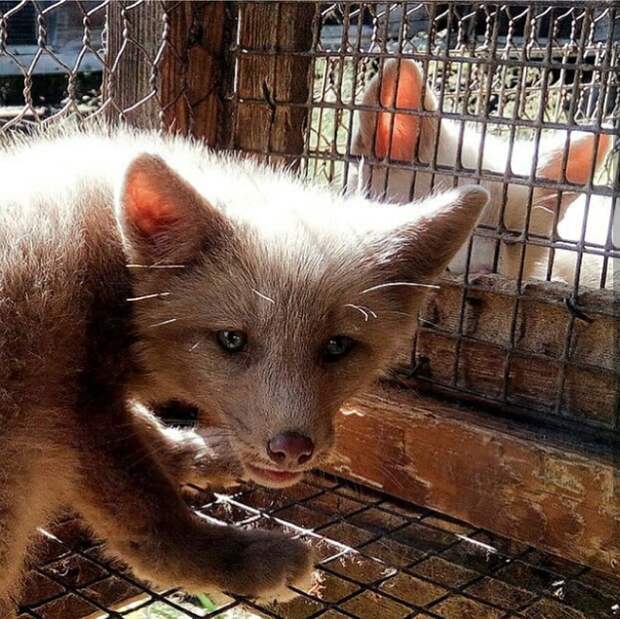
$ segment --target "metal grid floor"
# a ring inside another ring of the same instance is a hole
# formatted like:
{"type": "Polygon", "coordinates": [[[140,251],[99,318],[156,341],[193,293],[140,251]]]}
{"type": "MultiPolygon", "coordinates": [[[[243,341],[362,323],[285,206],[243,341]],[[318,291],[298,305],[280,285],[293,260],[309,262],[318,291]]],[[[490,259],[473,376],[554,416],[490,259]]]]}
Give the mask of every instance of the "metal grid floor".
{"type": "Polygon", "coordinates": [[[155,592],[133,578],[121,565],[111,564],[100,553],[100,544],[91,540],[74,517],[61,518],[50,530],[42,531],[38,566],[32,569],[27,580],[20,618],[59,619],[97,618],[162,619],[217,617],[229,619],[250,619],[255,617],[395,619],[407,618],[484,619],[514,618],[563,619],[620,617],[620,573],[617,579],[544,553],[423,508],[400,502],[373,491],[330,477],[314,475],[290,490],[277,492],[248,486],[226,495],[197,492],[189,499],[197,510],[222,522],[253,526],[289,529],[311,540],[317,551],[320,586],[285,605],[265,607],[221,595],[190,599],[178,591],[155,592]]]}

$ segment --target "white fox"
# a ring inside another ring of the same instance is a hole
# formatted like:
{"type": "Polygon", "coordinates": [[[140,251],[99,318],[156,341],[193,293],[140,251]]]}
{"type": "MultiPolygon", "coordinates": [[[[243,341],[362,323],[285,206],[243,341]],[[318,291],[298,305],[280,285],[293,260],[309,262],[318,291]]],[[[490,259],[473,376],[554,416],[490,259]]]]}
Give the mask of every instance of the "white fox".
{"type": "MultiPolygon", "coordinates": [[[[425,89],[423,75],[417,64],[409,60],[389,60],[369,84],[363,96],[364,110],[358,111],[352,147],[353,154],[363,157],[362,163],[349,179],[348,189],[361,188],[373,197],[390,202],[405,202],[454,185],[453,168],[475,171],[479,168],[495,175],[497,180],[484,179],[480,182],[490,193],[490,200],[481,217],[479,225],[492,231],[504,229],[513,232],[516,241],[522,241],[525,230],[542,241],[552,236],[559,192],[552,186],[532,188],[532,208],[528,219],[529,188],[527,181],[535,161],[535,178],[561,182],[563,162],[567,136],[564,131],[552,137],[542,136],[537,150],[536,142],[519,139],[511,145],[508,140],[487,133],[485,136],[474,127],[431,115],[367,111],[379,107],[433,112],[438,109],[437,99],[429,87],[425,89]],[[418,159],[424,164],[433,163],[436,145],[436,166],[446,168],[443,172],[414,171],[402,165],[388,169],[381,160],[408,162],[418,159]],[[522,176],[524,181],[505,184],[502,177],[506,172],[509,177],[522,176]]],[[[513,278],[520,274],[523,242],[499,243],[479,230],[472,242],[469,271],[475,273],[499,272],[513,278]]],[[[607,154],[611,141],[610,135],[572,131],[566,166],[566,181],[583,186],[607,154]]],[[[545,277],[549,249],[542,244],[526,244],[522,277],[545,277]]],[[[466,271],[469,248],[466,242],[448,266],[450,272],[461,273],[466,271]]],[[[568,262],[558,266],[558,277],[570,279],[570,265],[574,252],[558,251],[555,259],[568,262]]],[[[558,221],[562,222],[569,206],[577,198],[575,192],[564,192],[559,201],[558,221]]],[[[576,206],[571,217],[577,220],[580,206],[576,206]]],[[[571,238],[576,235],[564,226],[564,231],[571,238]]],[[[470,178],[461,178],[459,184],[472,182],[470,178]]],[[[601,206],[598,201],[590,209],[601,206]]]]}

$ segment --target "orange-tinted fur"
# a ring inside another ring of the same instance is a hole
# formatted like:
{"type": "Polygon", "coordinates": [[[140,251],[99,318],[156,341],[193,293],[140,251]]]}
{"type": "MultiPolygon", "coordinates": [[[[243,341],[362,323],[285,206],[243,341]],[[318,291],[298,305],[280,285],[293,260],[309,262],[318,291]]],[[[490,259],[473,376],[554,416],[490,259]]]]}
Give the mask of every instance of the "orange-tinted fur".
{"type": "MultiPolygon", "coordinates": [[[[356,113],[356,129],[352,144],[352,152],[365,158],[349,184],[350,189],[360,185],[374,198],[399,203],[425,197],[433,188],[453,186],[455,180],[449,169],[476,170],[480,164],[482,175],[481,184],[490,192],[490,200],[478,222],[491,229],[506,230],[523,235],[525,230],[534,237],[551,238],[555,221],[554,210],[558,210],[557,219],[561,222],[578,193],[565,192],[560,196],[554,187],[536,187],[531,190],[526,184],[503,183],[500,175],[521,176],[525,181],[533,171],[537,179],[561,182],[566,148],[566,181],[575,185],[575,191],[586,185],[609,151],[612,142],[610,134],[579,131],[542,133],[538,146],[533,139],[509,139],[484,133],[472,123],[461,124],[450,119],[395,112],[389,109],[434,112],[439,111],[439,102],[430,85],[425,86],[423,70],[412,60],[389,59],[363,92],[364,108],[389,110],[376,113],[365,109],[356,113]],[[414,172],[402,163],[417,160],[430,167],[414,172]],[[400,166],[391,169],[385,165],[388,156],[400,166]],[[435,156],[439,171],[433,174],[435,156]],[[528,220],[528,205],[531,201],[532,207],[528,220]]],[[[545,277],[549,250],[537,244],[501,242],[497,270],[510,278],[518,277],[523,260],[522,278],[545,277]]],[[[469,272],[489,272],[494,269],[498,247],[495,239],[475,235],[469,262],[469,272]]],[[[448,267],[454,273],[464,273],[468,260],[468,248],[465,244],[448,267]]]]}
{"type": "Polygon", "coordinates": [[[293,430],[311,437],[316,447],[312,460],[290,472],[294,479],[329,456],[333,441],[333,417],[343,402],[367,386],[389,361],[403,333],[411,332],[425,285],[441,271],[470,232],[487,200],[486,191],[467,187],[434,197],[418,208],[377,207],[359,197],[342,198],[281,173],[213,154],[193,142],[102,130],[98,133],[38,136],[0,148],[0,391],[0,616],[10,615],[31,534],[63,504],[76,508],[113,553],[128,562],[138,575],[162,585],[197,591],[212,588],[268,598],[286,595],[285,586],[306,581],[313,561],[307,546],[276,533],[214,526],[192,513],[179,496],[178,482],[198,477],[217,480],[250,472],[249,465],[277,468],[266,455],[266,442],[278,432],[293,430]],[[145,406],[172,398],[183,398],[218,421],[218,427],[203,436],[163,429],[145,406]],[[358,343],[347,357],[329,365],[320,354],[327,338],[344,334],[358,343]],[[248,349],[234,356],[218,348],[215,332],[232,328],[248,332],[248,349]]]}

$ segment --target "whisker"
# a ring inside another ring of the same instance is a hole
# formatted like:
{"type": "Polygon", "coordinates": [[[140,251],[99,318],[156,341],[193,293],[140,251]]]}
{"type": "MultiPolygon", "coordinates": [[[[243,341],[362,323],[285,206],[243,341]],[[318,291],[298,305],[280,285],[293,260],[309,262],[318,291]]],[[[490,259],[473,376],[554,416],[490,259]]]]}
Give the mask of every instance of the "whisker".
{"type": "Polygon", "coordinates": [[[371,309],[366,306],[360,306],[353,304],[345,304],[344,307],[349,307],[354,309],[360,312],[364,317],[364,321],[368,323],[369,315],[371,315],[374,319],[378,318],[378,315],[371,309]]]}
{"type": "Polygon", "coordinates": [[[236,439],[240,445],[244,447],[249,452],[253,455],[255,455],[255,446],[250,443],[240,436],[239,435],[236,439]]]}
{"type": "Polygon", "coordinates": [[[162,444],[153,446],[155,445],[150,444],[145,447],[138,457],[130,460],[125,465],[130,469],[149,459],[157,461],[159,456],[169,453],[169,446],[162,444]]]}
{"type": "Polygon", "coordinates": [[[163,321],[147,326],[148,329],[166,325],[171,324],[178,321],[177,317],[163,321]]]}
{"type": "Polygon", "coordinates": [[[189,265],[177,264],[153,264],[149,265],[135,264],[127,264],[125,265],[127,268],[140,269],[185,269],[189,265]]]}
{"type": "Polygon", "coordinates": [[[106,446],[121,443],[125,441],[129,441],[136,433],[135,428],[135,424],[132,422],[124,424],[116,424],[114,427],[115,430],[125,430],[131,427],[130,431],[121,433],[116,436],[112,438],[102,442],[98,442],[98,446],[106,446]]]}
{"type": "Polygon", "coordinates": [[[189,348],[189,352],[193,352],[201,343],[201,341],[200,340],[195,343],[189,348]]]}
{"type": "Polygon", "coordinates": [[[170,295],[170,292],[164,292],[160,293],[156,293],[135,297],[131,297],[126,299],[127,302],[135,302],[145,300],[158,298],[162,298],[170,295]]]}
{"type": "MultiPolygon", "coordinates": [[[[132,467],[150,458],[157,460],[162,456],[170,455],[174,456],[174,442],[164,437],[163,441],[158,443],[149,442],[145,444],[146,450],[135,459],[129,461],[128,466],[132,467]]],[[[225,428],[214,426],[209,428],[208,434],[204,435],[195,430],[191,431],[201,438],[207,443],[207,450],[209,447],[209,439],[220,438],[228,439],[231,435],[225,428]]],[[[201,458],[209,458],[206,452],[201,458]]]]}
{"type": "Polygon", "coordinates": [[[260,292],[255,289],[252,289],[252,293],[253,292],[258,296],[264,300],[272,304],[275,304],[275,300],[260,292]]]}
{"type": "Polygon", "coordinates": [[[555,209],[545,206],[541,204],[536,204],[531,208],[535,209],[539,209],[551,214],[555,214],[555,209]]]}
{"type": "MultiPolygon", "coordinates": [[[[247,426],[243,420],[237,416],[229,412],[228,417],[238,424],[243,430],[249,433],[251,433],[251,429],[247,426]]],[[[231,424],[225,421],[224,422],[225,425],[230,428],[231,424]]]]}
{"type": "Polygon", "coordinates": [[[389,283],[380,284],[363,290],[360,294],[364,294],[384,288],[391,287],[401,286],[414,287],[420,287],[434,289],[438,289],[441,287],[438,285],[424,284],[420,283],[408,282],[387,282],[389,283]]]}

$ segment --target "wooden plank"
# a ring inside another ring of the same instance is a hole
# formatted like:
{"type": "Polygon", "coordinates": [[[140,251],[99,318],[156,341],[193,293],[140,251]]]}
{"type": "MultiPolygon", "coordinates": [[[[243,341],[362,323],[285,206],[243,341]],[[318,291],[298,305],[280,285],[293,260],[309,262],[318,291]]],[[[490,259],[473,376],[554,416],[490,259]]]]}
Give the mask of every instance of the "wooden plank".
{"type": "Polygon", "coordinates": [[[221,141],[221,116],[223,105],[220,91],[224,78],[224,60],[228,31],[232,26],[226,2],[145,2],[132,7],[130,2],[113,2],[108,5],[109,42],[104,81],[104,95],[107,117],[113,120],[122,119],[137,127],[149,129],[158,129],[202,138],[209,144],[215,146],[221,141]]]}
{"type": "Polygon", "coordinates": [[[334,473],[382,490],[387,493],[439,511],[573,560],[616,574],[620,569],[620,446],[587,444],[583,437],[509,421],[430,398],[418,397],[410,391],[387,385],[350,405],[338,419],[337,454],[331,469],[334,473]]]}
{"type": "Polygon", "coordinates": [[[312,45],[313,21],[318,7],[315,3],[293,2],[239,2],[238,7],[238,39],[236,62],[236,83],[235,98],[230,108],[230,115],[232,119],[228,147],[248,151],[259,159],[277,163],[281,162],[296,167],[295,155],[301,155],[304,149],[306,124],[309,110],[303,107],[286,105],[292,103],[308,103],[312,84],[311,55],[291,55],[292,52],[310,52],[312,45]]]}
{"type": "Polygon", "coordinates": [[[226,44],[233,24],[225,2],[193,2],[176,3],[170,13],[170,53],[166,54],[162,63],[160,83],[161,99],[164,112],[164,122],[167,128],[175,133],[200,137],[210,145],[217,146],[223,140],[221,115],[223,110],[221,91],[226,71],[225,62],[226,44]]]}
{"type": "Polygon", "coordinates": [[[165,4],[157,2],[141,3],[131,9],[129,2],[112,2],[107,5],[107,22],[108,26],[106,58],[106,65],[104,69],[103,91],[106,116],[111,121],[122,119],[137,127],[148,129],[158,129],[160,125],[159,114],[161,108],[157,96],[157,75],[153,71],[158,47],[162,39],[162,33],[164,26],[165,4]]]}
{"type": "MultiPolygon", "coordinates": [[[[441,281],[441,289],[429,295],[421,311],[421,325],[417,333],[416,354],[425,361],[418,375],[424,380],[412,382],[412,387],[442,393],[442,387],[455,389],[471,395],[525,407],[545,413],[559,414],[591,425],[618,431],[617,393],[620,388],[620,353],[618,346],[620,331],[620,307],[613,292],[608,290],[593,290],[580,295],[579,308],[586,319],[573,314],[566,304],[572,293],[570,287],[558,283],[532,282],[525,285],[517,301],[515,283],[496,275],[479,277],[464,293],[460,278],[447,275],[441,281]]],[[[401,354],[395,365],[406,365],[411,355],[401,354]]]]}

